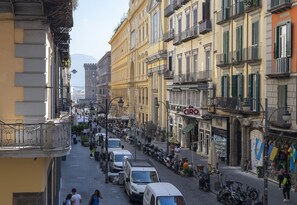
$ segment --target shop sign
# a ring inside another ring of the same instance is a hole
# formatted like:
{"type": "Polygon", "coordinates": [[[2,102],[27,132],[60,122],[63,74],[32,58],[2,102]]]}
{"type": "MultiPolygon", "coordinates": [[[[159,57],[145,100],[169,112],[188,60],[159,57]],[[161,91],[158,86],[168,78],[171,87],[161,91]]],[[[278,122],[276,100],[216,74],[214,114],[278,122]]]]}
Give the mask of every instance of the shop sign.
{"type": "Polygon", "coordinates": [[[190,105],[188,107],[183,110],[183,113],[186,115],[199,115],[199,110],[190,105]]]}

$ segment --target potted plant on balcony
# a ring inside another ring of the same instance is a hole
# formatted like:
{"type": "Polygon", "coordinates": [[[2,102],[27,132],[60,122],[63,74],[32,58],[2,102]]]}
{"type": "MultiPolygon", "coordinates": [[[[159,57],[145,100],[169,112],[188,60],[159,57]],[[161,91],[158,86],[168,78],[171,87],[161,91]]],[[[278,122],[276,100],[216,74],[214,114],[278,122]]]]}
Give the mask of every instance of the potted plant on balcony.
{"type": "Polygon", "coordinates": [[[252,6],[256,6],[258,4],[258,0],[243,0],[244,4],[250,7],[252,6]]]}

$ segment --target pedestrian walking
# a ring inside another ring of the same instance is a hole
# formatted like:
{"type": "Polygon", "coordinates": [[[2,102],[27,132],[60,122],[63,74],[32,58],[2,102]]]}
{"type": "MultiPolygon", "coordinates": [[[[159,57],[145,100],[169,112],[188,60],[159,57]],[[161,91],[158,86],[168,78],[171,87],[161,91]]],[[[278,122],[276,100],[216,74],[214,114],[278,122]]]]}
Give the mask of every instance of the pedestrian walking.
{"type": "Polygon", "coordinates": [[[72,194],[67,194],[65,201],[64,200],[63,205],[71,205],[71,200],[72,194]]]}
{"type": "Polygon", "coordinates": [[[279,189],[283,188],[282,187],[282,182],[284,178],[285,175],[285,171],[281,165],[280,168],[278,172],[278,175],[279,189]]]}
{"type": "Polygon", "coordinates": [[[82,201],[81,195],[77,193],[77,192],[76,188],[73,188],[72,190],[71,205],[80,205],[82,201]]]}
{"type": "Polygon", "coordinates": [[[100,199],[104,199],[103,198],[99,190],[97,189],[96,189],[90,198],[88,205],[99,205],[100,199]]]}
{"type": "Polygon", "coordinates": [[[282,182],[283,190],[283,194],[284,198],[283,201],[285,202],[289,202],[290,200],[290,195],[291,183],[291,179],[289,174],[286,174],[284,177],[283,181],[282,182]]]}

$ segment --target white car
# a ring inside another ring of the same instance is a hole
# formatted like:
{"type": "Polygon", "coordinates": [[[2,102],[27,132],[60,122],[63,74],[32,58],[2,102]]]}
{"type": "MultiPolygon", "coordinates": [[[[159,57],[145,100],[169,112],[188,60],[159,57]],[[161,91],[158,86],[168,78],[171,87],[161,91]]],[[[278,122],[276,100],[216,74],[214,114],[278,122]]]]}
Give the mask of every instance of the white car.
{"type": "Polygon", "coordinates": [[[109,165],[110,171],[114,173],[114,172],[118,172],[123,171],[124,159],[127,158],[131,159],[132,157],[132,155],[130,151],[121,149],[123,150],[115,150],[111,152],[110,151],[109,160],[109,165]]]}

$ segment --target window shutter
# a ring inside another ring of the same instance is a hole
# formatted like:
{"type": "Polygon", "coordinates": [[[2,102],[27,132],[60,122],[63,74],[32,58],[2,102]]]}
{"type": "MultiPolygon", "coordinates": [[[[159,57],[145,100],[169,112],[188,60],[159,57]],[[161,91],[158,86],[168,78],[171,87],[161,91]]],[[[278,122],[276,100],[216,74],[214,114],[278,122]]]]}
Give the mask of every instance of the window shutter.
{"type": "Polygon", "coordinates": [[[291,57],[292,53],[291,46],[292,48],[291,44],[292,46],[291,42],[292,30],[291,28],[292,26],[291,22],[287,22],[286,27],[287,31],[286,36],[286,50],[287,54],[286,55],[287,57],[291,57]]]}
{"type": "Polygon", "coordinates": [[[242,74],[238,75],[238,96],[242,101],[244,96],[243,93],[244,95],[243,91],[244,93],[243,87],[244,89],[244,79],[242,74]]]}
{"type": "Polygon", "coordinates": [[[253,89],[253,74],[249,74],[248,77],[248,98],[252,98],[254,96],[252,95],[253,89]]]}
{"type": "Polygon", "coordinates": [[[259,112],[259,108],[260,96],[260,74],[258,73],[253,76],[257,79],[255,80],[256,82],[256,86],[255,84],[256,88],[255,90],[256,94],[255,92],[256,106],[256,112],[259,112]]]}
{"type": "Polygon", "coordinates": [[[226,50],[226,57],[227,61],[225,62],[229,63],[229,31],[227,31],[226,34],[226,47],[227,45],[226,50]]]}
{"type": "Polygon", "coordinates": [[[209,20],[210,20],[210,0],[206,0],[205,16],[206,19],[209,20]]]}
{"type": "Polygon", "coordinates": [[[232,93],[231,93],[233,98],[236,98],[238,93],[237,91],[239,90],[237,90],[238,86],[237,88],[238,80],[238,75],[232,75],[232,93]]]}
{"type": "Polygon", "coordinates": [[[206,4],[204,1],[202,4],[202,20],[204,21],[206,18],[206,4]]]}
{"type": "Polygon", "coordinates": [[[229,98],[230,94],[230,76],[228,76],[230,75],[226,76],[227,84],[227,96],[225,97],[229,98]]]}
{"type": "Polygon", "coordinates": [[[224,77],[226,76],[222,76],[221,79],[221,97],[224,97],[224,77]]]}
{"type": "Polygon", "coordinates": [[[279,42],[278,44],[279,36],[279,27],[276,27],[275,29],[274,36],[275,34],[274,38],[275,36],[274,45],[274,58],[277,59],[278,57],[278,52],[279,54],[278,50],[279,42]]]}

